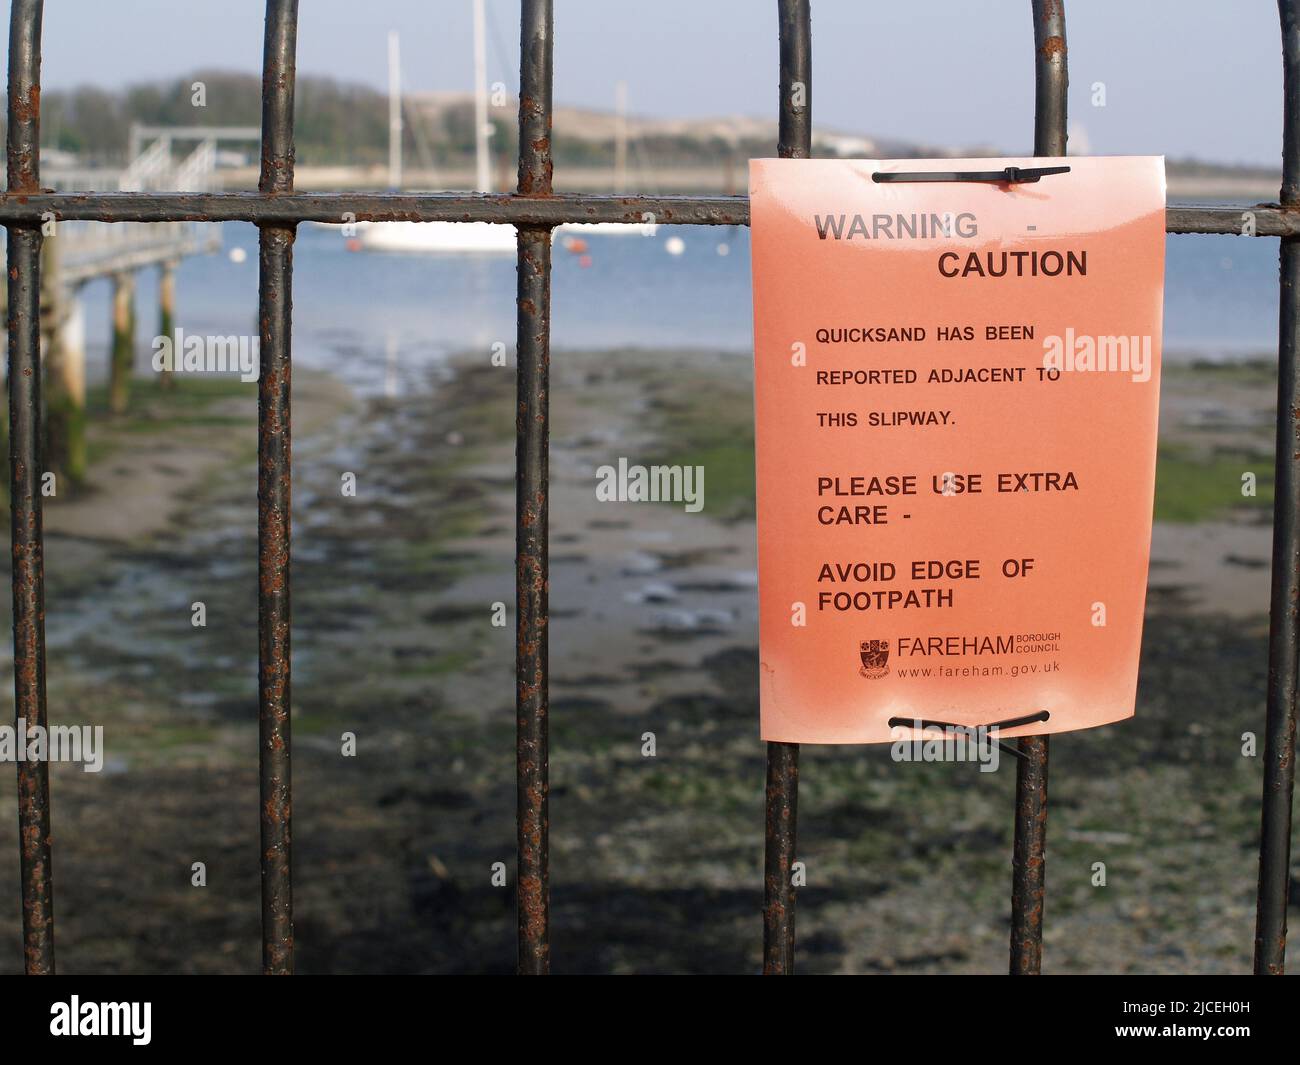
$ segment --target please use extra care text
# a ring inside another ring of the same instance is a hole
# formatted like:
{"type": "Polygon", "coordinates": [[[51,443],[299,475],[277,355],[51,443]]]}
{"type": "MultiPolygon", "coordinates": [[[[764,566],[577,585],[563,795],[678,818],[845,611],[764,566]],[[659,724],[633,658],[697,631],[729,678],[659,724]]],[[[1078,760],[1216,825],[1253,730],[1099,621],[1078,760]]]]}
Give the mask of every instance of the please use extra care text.
{"type": "MultiPolygon", "coordinates": [[[[819,475],[816,479],[816,520],[822,526],[855,525],[885,525],[891,523],[890,498],[900,500],[902,505],[923,492],[943,497],[975,496],[989,492],[997,494],[1079,492],[1080,484],[1073,470],[1048,471],[1005,471],[989,474],[971,471],[945,471],[931,475],[924,489],[920,487],[918,476],[913,474],[889,475],[819,475]],[[870,502],[843,502],[849,500],[874,500],[870,502]]],[[[902,520],[911,519],[911,512],[899,510],[902,520]]]]}

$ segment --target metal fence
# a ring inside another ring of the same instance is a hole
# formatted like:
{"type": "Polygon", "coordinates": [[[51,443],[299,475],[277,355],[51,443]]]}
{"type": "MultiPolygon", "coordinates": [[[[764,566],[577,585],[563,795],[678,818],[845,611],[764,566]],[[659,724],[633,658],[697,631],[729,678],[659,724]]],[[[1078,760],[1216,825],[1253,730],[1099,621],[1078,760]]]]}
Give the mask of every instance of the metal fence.
{"type": "MultiPolygon", "coordinates": [[[[264,46],[261,170],[257,193],[54,193],[42,191],[39,178],[39,84],[42,0],[12,0],[9,50],[7,157],[8,191],[0,199],[0,221],[8,230],[10,451],[16,716],[35,726],[46,723],[40,427],[39,270],[43,220],[95,220],[108,222],[245,221],[259,226],[259,310],[261,353],[258,418],[259,716],[263,964],[265,973],[292,973],[290,668],[291,326],[292,253],[297,223],[304,221],[482,221],[518,227],[516,472],[518,971],[536,975],[549,970],[548,813],[548,431],[551,229],[566,222],[744,225],[750,221],[745,197],[557,196],[552,190],[553,0],[521,0],[518,191],[512,194],[295,194],[293,124],[297,0],[268,0],[264,46]]],[[[1275,507],[1262,827],[1254,965],[1257,973],[1283,972],[1295,742],[1300,558],[1300,390],[1296,362],[1300,339],[1300,0],[1279,0],[1285,76],[1282,202],[1254,207],[1169,207],[1166,231],[1281,237],[1281,281],[1275,507]]],[[[1012,974],[1037,974],[1041,968],[1049,744],[1045,736],[1018,740],[1010,964],[1012,974]]],[[[764,972],[793,973],[798,745],[767,744],[764,930],[764,972]]],[[[28,973],[54,973],[54,919],[47,764],[23,761],[17,771],[25,966],[28,973]]],[[[811,30],[809,0],[778,0],[780,44],[779,155],[806,159],[811,147],[811,30]]],[[[1062,156],[1066,149],[1067,57],[1064,0],[1031,0],[1035,45],[1035,155],[1062,156]]]]}

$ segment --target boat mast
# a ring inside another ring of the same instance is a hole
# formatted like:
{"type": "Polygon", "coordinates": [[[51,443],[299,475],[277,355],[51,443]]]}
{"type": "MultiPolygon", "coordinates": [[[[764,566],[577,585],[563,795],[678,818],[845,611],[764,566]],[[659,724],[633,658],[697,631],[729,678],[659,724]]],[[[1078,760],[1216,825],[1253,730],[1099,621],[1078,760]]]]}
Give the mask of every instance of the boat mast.
{"type": "Polygon", "coordinates": [[[484,0],[473,0],[474,61],[475,77],[476,178],[476,192],[491,192],[491,182],[489,169],[488,140],[491,129],[488,123],[487,108],[485,19],[484,0]]]}
{"type": "Polygon", "coordinates": [[[615,161],[614,192],[621,193],[625,191],[626,183],[627,145],[627,82],[620,80],[615,85],[615,108],[616,114],[615,137],[615,161]]]}
{"type": "Polygon", "coordinates": [[[388,35],[389,150],[388,169],[388,181],[390,189],[394,191],[400,189],[402,180],[402,147],[401,85],[399,37],[398,31],[390,31],[388,35]]]}

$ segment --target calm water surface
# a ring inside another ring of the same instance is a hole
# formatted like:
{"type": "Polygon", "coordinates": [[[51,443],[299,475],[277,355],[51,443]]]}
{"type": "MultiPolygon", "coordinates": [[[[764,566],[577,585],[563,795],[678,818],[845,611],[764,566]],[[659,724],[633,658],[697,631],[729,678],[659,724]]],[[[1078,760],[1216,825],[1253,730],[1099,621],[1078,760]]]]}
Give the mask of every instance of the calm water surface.
{"type": "MultiPolygon", "coordinates": [[[[298,364],[332,370],[363,391],[379,390],[456,352],[481,348],[486,354],[497,341],[513,348],[515,269],[513,257],[457,259],[350,252],[338,231],[303,225],[296,245],[294,281],[294,358],[298,364]]],[[[586,235],[590,265],[557,241],[554,252],[553,349],[634,346],[653,348],[707,347],[749,353],[752,339],[748,230],[712,227],[661,227],[654,238],[586,235]],[[665,241],[674,234],[685,242],[683,254],[669,255],[665,241]]],[[[1277,324],[1277,241],[1234,236],[1168,236],[1164,343],[1168,359],[1231,359],[1275,353],[1277,324]]],[[[178,323],[189,332],[224,335],[256,332],[257,242],[252,225],[222,224],[223,252],[184,261],[178,275],[178,323]],[[246,252],[243,262],[231,261],[235,250],[246,252]]],[[[109,284],[100,280],[83,290],[91,378],[103,377],[108,336],[109,284]]],[[[156,321],[156,273],[141,274],[138,299],[140,362],[145,364],[156,321]]]]}

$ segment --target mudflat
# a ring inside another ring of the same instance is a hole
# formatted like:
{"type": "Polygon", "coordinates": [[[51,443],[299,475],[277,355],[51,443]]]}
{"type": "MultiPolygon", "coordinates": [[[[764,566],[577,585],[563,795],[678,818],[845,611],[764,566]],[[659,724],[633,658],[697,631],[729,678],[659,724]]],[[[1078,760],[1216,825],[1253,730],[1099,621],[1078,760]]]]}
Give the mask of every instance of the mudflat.
{"type": "MultiPolygon", "coordinates": [[[[514,967],[514,372],[467,357],[396,398],[351,397],[336,381],[300,373],[295,380],[293,662],[295,932],[300,972],[510,972],[514,967]]],[[[758,733],[752,399],[747,361],[714,352],[614,350],[552,354],[550,540],[552,960],[556,972],[753,972],[760,968],[764,755],[758,733]],[[704,467],[704,507],[599,497],[599,469],[628,464],[704,467]]],[[[151,415],[95,431],[90,493],[48,504],[49,707],[52,723],[104,725],[103,771],[52,765],[55,900],[60,969],[66,972],[256,972],[260,965],[257,776],[255,387],[213,398],[145,396],[151,415]]],[[[1137,717],[1123,724],[1053,739],[1044,970],[1056,972],[1246,972],[1252,945],[1261,760],[1243,754],[1243,733],[1263,731],[1274,379],[1267,364],[1165,371],[1155,546],[1137,717]]],[[[798,968],[812,972],[1000,972],[1006,967],[1014,765],[988,774],[972,763],[893,762],[888,747],[803,748],[799,810],[798,968]]],[[[11,838],[0,864],[0,967],[19,966],[17,847],[11,838]]],[[[0,790],[0,823],[15,824],[13,788],[0,790]]]]}

